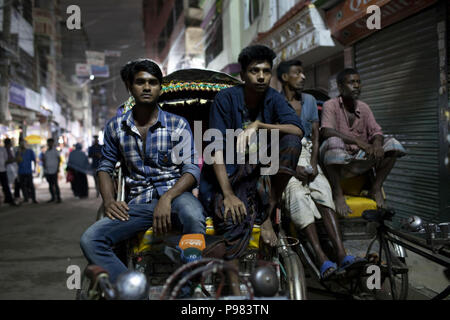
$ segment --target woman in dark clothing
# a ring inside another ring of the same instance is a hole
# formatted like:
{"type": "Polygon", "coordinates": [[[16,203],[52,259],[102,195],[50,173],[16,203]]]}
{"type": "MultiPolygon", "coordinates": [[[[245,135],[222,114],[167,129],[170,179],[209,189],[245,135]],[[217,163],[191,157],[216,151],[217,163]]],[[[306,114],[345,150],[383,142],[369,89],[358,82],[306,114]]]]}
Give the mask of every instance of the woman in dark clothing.
{"type": "Polygon", "coordinates": [[[73,193],[75,197],[84,198],[88,198],[88,188],[87,173],[89,173],[90,168],[88,158],[86,154],[81,150],[82,148],[81,144],[77,143],[75,149],[70,153],[67,167],[67,171],[71,173],[74,177],[70,180],[73,193]]]}

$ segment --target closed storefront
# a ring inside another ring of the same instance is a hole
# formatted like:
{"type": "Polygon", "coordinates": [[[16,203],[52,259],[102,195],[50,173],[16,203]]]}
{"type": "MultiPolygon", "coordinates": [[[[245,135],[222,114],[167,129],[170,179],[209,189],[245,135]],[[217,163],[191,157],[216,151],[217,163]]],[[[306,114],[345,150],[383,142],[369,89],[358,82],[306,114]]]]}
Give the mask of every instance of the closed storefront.
{"type": "Polygon", "coordinates": [[[439,49],[439,22],[445,26],[445,21],[439,11],[444,6],[440,3],[381,30],[354,44],[354,63],[361,76],[362,86],[361,100],[369,104],[378,122],[387,136],[393,136],[403,144],[407,150],[407,156],[399,159],[384,185],[388,203],[402,217],[419,214],[425,221],[441,222],[450,220],[448,204],[449,195],[448,176],[444,163],[443,150],[447,147],[446,138],[442,129],[442,110],[448,106],[442,105],[443,95],[447,98],[447,93],[441,91],[440,59],[447,59],[439,49]]]}

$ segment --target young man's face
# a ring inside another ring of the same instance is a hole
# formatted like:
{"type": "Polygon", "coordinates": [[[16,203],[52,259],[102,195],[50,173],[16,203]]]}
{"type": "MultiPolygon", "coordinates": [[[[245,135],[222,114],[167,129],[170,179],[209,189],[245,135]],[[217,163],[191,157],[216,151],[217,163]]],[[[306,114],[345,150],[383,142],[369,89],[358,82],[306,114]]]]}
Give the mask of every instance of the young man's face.
{"type": "Polygon", "coordinates": [[[161,89],[161,85],[159,81],[156,77],[145,71],[140,71],[135,75],[134,80],[130,88],[131,93],[135,99],[136,103],[143,104],[151,104],[156,103],[160,95],[161,89]]]}
{"type": "Polygon", "coordinates": [[[272,69],[270,63],[266,61],[255,61],[250,64],[245,72],[241,73],[241,77],[245,82],[245,86],[249,88],[258,93],[264,93],[269,87],[272,76],[272,69]]]}
{"type": "Polygon", "coordinates": [[[291,90],[300,91],[304,89],[304,86],[306,78],[303,72],[303,68],[300,66],[291,66],[288,73],[284,74],[283,77],[284,82],[287,83],[291,90]]]}
{"type": "Polygon", "coordinates": [[[339,89],[342,96],[346,98],[352,98],[355,100],[359,98],[361,91],[361,83],[360,76],[357,74],[346,75],[344,82],[343,83],[339,85],[339,89]]]}

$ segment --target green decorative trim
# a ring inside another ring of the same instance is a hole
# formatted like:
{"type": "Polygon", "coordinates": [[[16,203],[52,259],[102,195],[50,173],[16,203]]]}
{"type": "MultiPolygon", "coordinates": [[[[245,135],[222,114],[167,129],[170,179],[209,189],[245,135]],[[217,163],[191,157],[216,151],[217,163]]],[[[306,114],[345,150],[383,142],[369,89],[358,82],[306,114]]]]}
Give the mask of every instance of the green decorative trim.
{"type": "MultiPolygon", "coordinates": [[[[209,91],[218,92],[224,89],[229,88],[235,85],[223,84],[218,84],[202,82],[172,82],[168,84],[163,84],[162,87],[161,94],[183,91],[209,91]]],[[[132,109],[135,104],[135,100],[133,96],[130,96],[124,104],[124,113],[125,113],[132,109]]]]}
{"type": "Polygon", "coordinates": [[[199,91],[220,91],[227,88],[231,87],[234,85],[222,84],[218,84],[202,82],[170,82],[172,83],[162,85],[162,93],[182,91],[188,90],[199,91]]]}

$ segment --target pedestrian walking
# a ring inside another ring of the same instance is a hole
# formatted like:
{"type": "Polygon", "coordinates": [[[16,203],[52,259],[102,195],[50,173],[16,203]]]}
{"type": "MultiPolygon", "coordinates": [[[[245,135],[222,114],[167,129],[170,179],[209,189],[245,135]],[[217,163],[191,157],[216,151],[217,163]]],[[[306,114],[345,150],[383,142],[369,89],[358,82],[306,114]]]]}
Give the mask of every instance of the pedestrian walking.
{"type": "Polygon", "coordinates": [[[98,198],[100,194],[99,187],[99,181],[98,176],[96,173],[96,171],[99,166],[102,156],[102,145],[99,144],[99,140],[98,136],[94,136],[94,142],[92,146],[88,148],[88,157],[92,159],[92,163],[91,167],[92,167],[94,174],[94,178],[96,191],[96,195],[98,198]]]}
{"type": "Polygon", "coordinates": [[[34,167],[36,167],[36,159],[34,151],[32,149],[26,148],[26,143],[24,139],[20,139],[19,143],[19,147],[16,154],[16,157],[18,165],[18,174],[19,184],[23,194],[24,198],[24,202],[28,202],[30,197],[33,203],[37,203],[36,198],[35,189],[33,181],[33,172],[32,163],[34,163],[34,167]]]}
{"type": "Polygon", "coordinates": [[[11,156],[10,154],[11,140],[7,137],[4,141],[4,146],[0,148],[0,183],[1,183],[4,196],[4,202],[13,205],[17,205],[14,200],[11,193],[10,184],[8,180],[7,168],[8,164],[9,164],[15,161],[11,153],[11,156]]]}
{"type": "Polygon", "coordinates": [[[51,195],[51,199],[47,202],[53,202],[56,200],[57,204],[61,202],[60,191],[58,184],[58,175],[60,163],[61,161],[59,153],[54,146],[54,139],[50,138],[47,141],[48,148],[43,157],[44,163],[44,173],[46,178],[49,185],[49,190],[51,195]]]}
{"type": "Polygon", "coordinates": [[[39,168],[39,176],[41,183],[44,181],[44,160],[43,160],[45,152],[46,152],[46,146],[41,146],[40,148],[40,152],[38,157],[39,161],[38,160],[39,168]]]}
{"type": "Polygon", "coordinates": [[[70,153],[67,165],[67,171],[70,172],[73,177],[70,181],[73,193],[75,197],[84,198],[88,198],[88,188],[87,173],[89,173],[90,169],[89,161],[87,156],[82,150],[82,145],[79,143],[77,143],[74,150],[70,153]]]}

